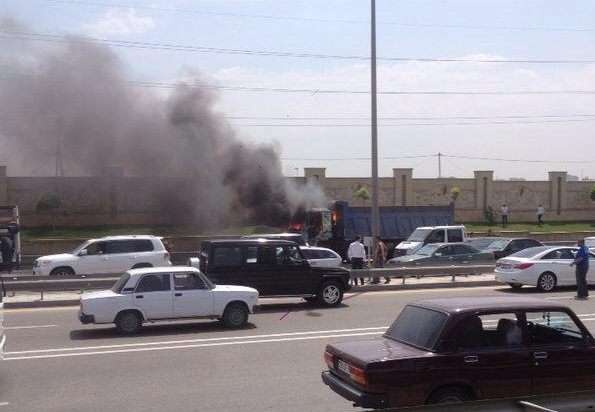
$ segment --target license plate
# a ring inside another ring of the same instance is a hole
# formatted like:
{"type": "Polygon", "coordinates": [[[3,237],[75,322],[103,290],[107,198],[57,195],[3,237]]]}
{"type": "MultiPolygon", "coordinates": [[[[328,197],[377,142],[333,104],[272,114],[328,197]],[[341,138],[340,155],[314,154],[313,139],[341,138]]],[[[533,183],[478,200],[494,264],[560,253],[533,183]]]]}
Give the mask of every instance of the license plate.
{"type": "Polygon", "coordinates": [[[512,268],[512,265],[510,264],[501,264],[500,267],[501,269],[505,269],[507,270],[512,268]]]}
{"type": "Polygon", "coordinates": [[[346,362],[339,360],[338,359],[337,366],[338,370],[343,372],[347,374],[349,374],[349,366],[346,362]]]}

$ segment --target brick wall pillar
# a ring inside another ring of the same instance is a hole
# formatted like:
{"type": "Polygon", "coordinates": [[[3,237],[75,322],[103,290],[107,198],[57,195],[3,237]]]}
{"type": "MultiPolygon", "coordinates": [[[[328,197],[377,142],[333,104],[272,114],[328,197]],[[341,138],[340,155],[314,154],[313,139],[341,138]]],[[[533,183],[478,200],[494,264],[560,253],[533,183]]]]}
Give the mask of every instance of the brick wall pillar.
{"type": "Polygon", "coordinates": [[[304,171],[306,183],[313,181],[318,183],[323,190],[325,188],[326,172],[326,168],[304,168],[304,171]]]}
{"type": "Polygon", "coordinates": [[[414,205],[413,193],[412,168],[393,168],[393,205],[400,206],[414,205]]]}
{"type": "Polygon", "coordinates": [[[493,180],[493,171],[474,171],[475,187],[475,207],[481,211],[486,210],[488,206],[496,207],[495,205],[491,205],[493,180]]]}
{"type": "Polygon", "coordinates": [[[555,172],[549,172],[550,194],[550,201],[549,210],[557,215],[561,215],[563,210],[566,208],[566,199],[567,177],[567,172],[553,171],[555,172]]]}

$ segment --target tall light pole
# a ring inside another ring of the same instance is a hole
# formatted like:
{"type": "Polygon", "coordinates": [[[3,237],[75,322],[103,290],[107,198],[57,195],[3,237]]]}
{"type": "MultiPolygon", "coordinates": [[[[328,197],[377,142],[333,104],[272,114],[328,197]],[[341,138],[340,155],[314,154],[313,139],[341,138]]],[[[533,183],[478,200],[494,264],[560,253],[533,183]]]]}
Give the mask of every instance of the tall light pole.
{"type": "Polygon", "coordinates": [[[376,55],[376,11],[375,0],[371,0],[371,124],[372,126],[371,133],[372,187],[371,199],[372,201],[372,225],[373,249],[375,249],[375,244],[374,240],[379,234],[380,229],[379,218],[378,191],[378,153],[377,134],[378,130],[377,123],[377,90],[376,55]]]}

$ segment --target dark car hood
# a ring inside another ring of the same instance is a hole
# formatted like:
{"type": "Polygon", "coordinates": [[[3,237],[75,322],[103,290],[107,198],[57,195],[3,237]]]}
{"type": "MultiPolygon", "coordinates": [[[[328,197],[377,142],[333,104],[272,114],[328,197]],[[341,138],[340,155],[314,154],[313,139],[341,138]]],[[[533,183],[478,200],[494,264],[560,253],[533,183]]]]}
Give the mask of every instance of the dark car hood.
{"type": "Polygon", "coordinates": [[[329,274],[348,275],[350,272],[346,269],[342,267],[329,267],[315,266],[311,266],[311,270],[316,273],[329,274]]]}
{"type": "Polygon", "coordinates": [[[357,340],[335,343],[328,345],[332,353],[346,359],[352,360],[356,360],[363,363],[388,360],[426,356],[432,354],[432,352],[416,348],[400,342],[384,337],[380,337],[364,340],[357,340]]]}
{"type": "Polygon", "coordinates": [[[426,260],[430,258],[430,256],[412,254],[414,255],[408,255],[402,256],[395,258],[389,260],[389,263],[394,264],[398,264],[414,262],[424,260],[426,260]]]}

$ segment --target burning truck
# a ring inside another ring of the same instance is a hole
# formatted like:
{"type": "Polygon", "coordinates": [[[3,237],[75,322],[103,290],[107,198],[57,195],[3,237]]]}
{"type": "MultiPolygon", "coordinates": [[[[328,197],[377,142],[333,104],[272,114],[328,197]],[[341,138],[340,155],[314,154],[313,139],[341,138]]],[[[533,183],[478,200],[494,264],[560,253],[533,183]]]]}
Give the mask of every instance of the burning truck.
{"type": "MultiPolygon", "coordinates": [[[[326,208],[315,208],[299,211],[292,216],[288,231],[302,234],[309,244],[330,248],[346,258],[348,246],[358,235],[371,237],[372,229],[371,207],[352,207],[345,201],[331,201],[326,208]]],[[[380,220],[380,236],[387,245],[390,259],[395,246],[407,238],[419,226],[444,226],[454,224],[454,209],[452,205],[444,206],[384,206],[379,208],[380,220]]]]}

